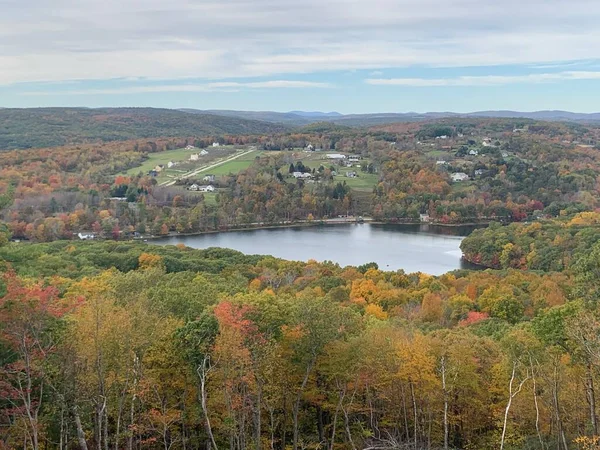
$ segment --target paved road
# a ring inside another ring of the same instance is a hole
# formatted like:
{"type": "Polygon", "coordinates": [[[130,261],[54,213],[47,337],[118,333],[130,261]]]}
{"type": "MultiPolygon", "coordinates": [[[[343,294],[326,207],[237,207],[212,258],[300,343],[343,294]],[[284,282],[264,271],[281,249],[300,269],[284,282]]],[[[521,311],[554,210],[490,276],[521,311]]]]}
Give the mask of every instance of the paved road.
{"type": "MultiPolygon", "coordinates": [[[[207,166],[203,166],[186,173],[178,177],[178,179],[183,179],[192,177],[202,172],[207,171],[224,164],[251,153],[256,151],[256,149],[252,149],[237,154],[224,160],[218,162],[207,166]]],[[[177,180],[170,180],[162,182],[158,186],[171,186],[175,184],[177,180]]]]}

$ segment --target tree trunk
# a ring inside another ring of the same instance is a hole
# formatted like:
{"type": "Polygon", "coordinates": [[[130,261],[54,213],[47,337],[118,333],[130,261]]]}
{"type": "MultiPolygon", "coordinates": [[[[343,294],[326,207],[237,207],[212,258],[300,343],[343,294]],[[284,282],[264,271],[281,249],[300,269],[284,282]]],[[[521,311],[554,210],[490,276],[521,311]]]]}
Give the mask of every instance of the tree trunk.
{"type": "Polygon", "coordinates": [[[448,420],[448,395],[446,383],[446,360],[444,355],[441,360],[442,387],[443,391],[444,405],[443,421],[444,433],[444,450],[448,450],[448,439],[449,435],[448,420]]]}
{"type": "Polygon", "coordinates": [[[307,366],[305,374],[302,382],[301,387],[297,394],[296,400],[293,407],[293,450],[298,450],[298,443],[299,433],[298,426],[300,405],[303,392],[308,382],[309,377],[317,357],[313,357],[307,366]]]}
{"type": "Polygon", "coordinates": [[[414,390],[414,384],[410,381],[411,395],[412,402],[413,408],[413,421],[414,419],[413,428],[413,432],[414,446],[415,450],[418,448],[418,423],[417,408],[415,395],[414,390]]]}
{"type": "Polygon", "coordinates": [[[590,407],[590,418],[593,436],[597,436],[598,434],[597,418],[596,413],[595,396],[595,392],[593,380],[592,368],[591,364],[587,364],[587,377],[586,384],[589,407],[590,407]]]}
{"type": "Polygon", "coordinates": [[[77,436],[79,444],[80,450],[88,450],[87,443],[85,438],[85,434],[83,429],[77,406],[73,407],[73,413],[75,421],[76,427],[77,436]]]}
{"type": "Polygon", "coordinates": [[[206,387],[207,377],[210,370],[209,364],[210,364],[209,356],[205,356],[201,365],[197,368],[197,372],[199,376],[200,380],[200,393],[201,407],[205,418],[206,428],[208,434],[210,439],[210,443],[215,450],[218,448],[213,434],[209,416],[207,406],[207,398],[206,387]]]}

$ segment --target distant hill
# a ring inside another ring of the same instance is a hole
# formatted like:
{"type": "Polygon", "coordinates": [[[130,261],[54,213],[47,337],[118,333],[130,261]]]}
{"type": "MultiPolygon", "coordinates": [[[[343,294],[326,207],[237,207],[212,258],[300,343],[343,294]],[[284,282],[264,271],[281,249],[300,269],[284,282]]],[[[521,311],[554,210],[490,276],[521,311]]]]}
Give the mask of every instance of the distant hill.
{"type": "Polygon", "coordinates": [[[292,113],[286,113],[266,111],[247,111],[225,110],[208,110],[182,109],[179,111],[200,115],[207,115],[205,114],[216,115],[226,117],[234,117],[249,120],[254,120],[298,126],[308,124],[317,121],[317,119],[292,113]]]}
{"type": "Polygon", "coordinates": [[[314,111],[310,112],[300,111],[292,111],[287,114],[292,114],[298,116],[309,118],[315,118],[319,119],[326,118],[330,118],[334,119],[343,116],[343,115],[337,112],[322,112],[314,111]]]}
{"type": "Polygon", "coordinates": [[[191,114],[183,111],[151,108],[48,108],[14,109],[0,109],[0,149],[9,149],[56,146],[85,142],[123,140],[139,138],[197,136],[232,134],[268,134],[286,131],[286,126],[268,121],[250,120],[233,116],[229,117],[213,114],[191,114]]]}
{"type": "Polygon", "coordinates": [[[341,125],[353,127],[367,127],[402,122],[415,122],[455,117],[464,118],[524,118],[536,120],[553,121],[600,122],[600,113],[575,113],[564,111],[545,111],[523,112],[502,110],[498,111],[481,111],[469,113],[437,112],[418,113],[414,112],[402,113],[386,113],[352,114],[345,115],[335,112],[326,113],[322,112],[312,112],[294,111],[283,113],[279,112],[259,111],[209,110],[204,111],[196,110],[185,110],[205,114],[210,114],[259,120],[296,126],[303,126],[310,123],[323,122],[330,122],[341,125]]]}

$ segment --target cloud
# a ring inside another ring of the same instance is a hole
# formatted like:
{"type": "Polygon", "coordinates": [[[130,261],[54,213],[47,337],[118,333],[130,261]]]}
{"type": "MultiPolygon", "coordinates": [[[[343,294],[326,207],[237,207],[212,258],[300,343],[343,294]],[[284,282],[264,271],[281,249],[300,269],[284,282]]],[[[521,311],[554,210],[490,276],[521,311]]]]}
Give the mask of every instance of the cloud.
{"type": "Polygon", "coordinates": [[[600,80],[600,72],[588,71],[564,71],[566,72],[519,75],[495,76],[497,75],[477,76],[463,76],[452,78],[392,78],[388,79],[372,78],[364,80],[367,84],[383,86],[400,86],[423,87],[456,86],[496,86],[513,84],[544,83],[568,80],[600,80]]]}
{"type": "Polygon", "coordinates": [[[236,92],[246,89],[299,89],[314,88],[318,89],[331,88],[334,86],[328,83],[288,80],[268,80],[270,81],[250,82],[215,82],[200,84],[176,84],[133,86],[113,88],[79,89],[64,90],[54,91],[50,90],[40,91],[26,91],[21,95],[34,96],[40,95],[47,96],[81,95],[121,95],[145,93],[176,92],[236,92]]]}
{"type": "Polygon", "coordinates": [[[0,84],[47,81],[94,80],[135,77],[166,80],[267,77],[338,70],[373,70],[411,66],[444,67],[489,66],[504,64],[542,64],[580,60],[600,59],[600,29],[596,26],[600,15],[600,2],[592,0],[559,0],[384,0],[173,0],[52,0],[1,0],[0,33],[0,84]]]}

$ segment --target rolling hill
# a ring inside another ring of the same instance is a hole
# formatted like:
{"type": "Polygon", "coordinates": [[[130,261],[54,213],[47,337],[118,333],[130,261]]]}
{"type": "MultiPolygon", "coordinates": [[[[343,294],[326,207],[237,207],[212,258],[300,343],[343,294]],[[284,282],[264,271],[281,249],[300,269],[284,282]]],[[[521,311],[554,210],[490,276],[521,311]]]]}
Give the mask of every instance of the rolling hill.
{"type": "Polygon", "coordinates": [[[0,109],[0,150],[58,146],[86,142],[123,140],[139,138],[223,135],[221,134],[268,134],[286,131],[288,127],[277,123],[211,114],[191,114],[183,111],[151,108],[48,108],[14,109],[0,109]]]}

